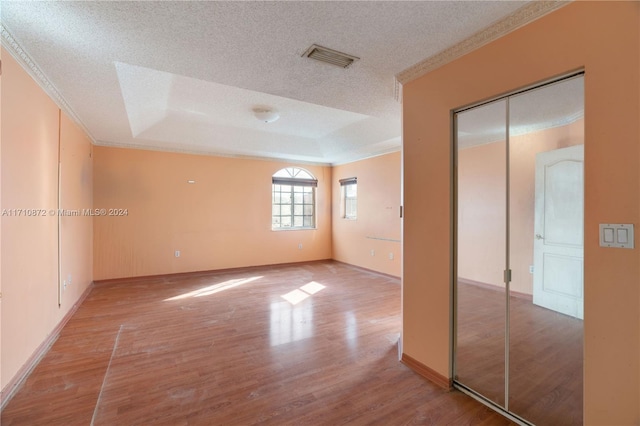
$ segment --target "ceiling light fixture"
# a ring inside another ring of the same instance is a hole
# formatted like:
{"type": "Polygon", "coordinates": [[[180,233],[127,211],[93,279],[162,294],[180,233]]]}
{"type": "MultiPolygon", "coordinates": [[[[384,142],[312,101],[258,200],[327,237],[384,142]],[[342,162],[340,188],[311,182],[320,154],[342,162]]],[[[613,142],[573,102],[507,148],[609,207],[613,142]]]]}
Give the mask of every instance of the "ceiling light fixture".
{"type": "Polygon", "coordinates": [[[278,112],[272,109],[264,107],[257,107],[253,109],[254,116],[265,123],[270,123],[274,122],[280,118],[280,116],[278,112]]]}

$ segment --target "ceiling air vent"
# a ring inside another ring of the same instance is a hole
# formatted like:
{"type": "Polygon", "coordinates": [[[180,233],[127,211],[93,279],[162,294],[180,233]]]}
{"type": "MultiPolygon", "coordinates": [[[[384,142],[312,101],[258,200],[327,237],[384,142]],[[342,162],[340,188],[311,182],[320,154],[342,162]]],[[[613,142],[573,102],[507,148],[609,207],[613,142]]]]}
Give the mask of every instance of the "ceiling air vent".
{"type": "Polygon", "coordinates": [[[357,57],[340,52],[314,44],[301,56],[303,56],[343,68],[346,68],[356,61],[360,59],[357,57]]]}

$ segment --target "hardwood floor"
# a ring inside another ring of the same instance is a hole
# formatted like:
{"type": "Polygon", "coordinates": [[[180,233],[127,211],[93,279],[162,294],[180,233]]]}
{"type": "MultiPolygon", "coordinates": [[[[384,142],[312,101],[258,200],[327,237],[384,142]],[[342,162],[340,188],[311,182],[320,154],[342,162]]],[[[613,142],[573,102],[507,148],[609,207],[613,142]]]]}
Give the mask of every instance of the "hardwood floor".
{"type": "Polygon", "coordinates": [[[139,279],[125,282],[97,284],[52,347],[1,414],[1,425],[217,425],[286,424],[309,425],[369,424],[390,425],[504,425],[513,423],[458,391],[447,392],[417,375],[399,362],[396,344],[400,329],[400,280],[360,270],[340,263],[328,261],[175,277],[139,279]]]}
{"type": "MultiPolygon", "coordinates": [[[[509,407],[510,411],[537,425],[582,425],[583,419],[583,322],[577,319],[533,305],[532,301],[512,296],[510,300],[509,407]]],[[[504,404],[505,316],[505,293],[459,282],[458,300],[459,312],[457,373],[459,381],[502,405],[504,404]]]]}

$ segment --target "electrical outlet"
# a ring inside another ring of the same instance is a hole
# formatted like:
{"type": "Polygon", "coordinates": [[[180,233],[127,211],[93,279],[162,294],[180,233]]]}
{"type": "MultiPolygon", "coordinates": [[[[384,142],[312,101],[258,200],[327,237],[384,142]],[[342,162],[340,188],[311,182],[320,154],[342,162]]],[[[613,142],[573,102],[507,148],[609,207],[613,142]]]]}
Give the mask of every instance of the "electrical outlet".
{"type": "Polygon", "coordinates": [[[180,250],[176,250],[175,252],[175,256],[176,258],[180,257],[181,253],[180,250]]]}
{"type": "Polygon", "coordinates": [[[371,256],[375,256],[375,250],[372,249],[370,252],[371,254],[371,256]]]}
{"type": "Polygon", "coordinates": [[[388,256],[389,258],[389,260],[393,260],[394,259],[394,255],[391,251],[388,256]]]}
{"type": "Polygon", "coordinates": [[[531,265],[529,267],[529,273],[532,274],[534,273],[534,267],[535,266],[531,265]]]}
{"type": "Polygon", "coordinates": [[[298,245],[298,249],[300,249],[300,251],[303,247],[302,243],[299,243],[298,245]]]}

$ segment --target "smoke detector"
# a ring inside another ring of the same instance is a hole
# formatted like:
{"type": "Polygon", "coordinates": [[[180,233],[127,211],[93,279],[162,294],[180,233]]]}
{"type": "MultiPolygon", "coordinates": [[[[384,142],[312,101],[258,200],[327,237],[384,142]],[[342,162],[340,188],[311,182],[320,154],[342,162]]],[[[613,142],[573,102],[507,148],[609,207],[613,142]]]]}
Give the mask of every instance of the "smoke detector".
{"type": "Polygon", "coordinates": [[[314,44],[313,43],[305,52],[302,56],[313,59],[343,68],[346,68],[359,59],[358,57],[340,52],[335,50],[314,44]]]}
{"type": "Polygon", "coordinates": [[[265,107],[257,107],[252,109],[255,117],[261,121],[266,123],[270,123],[274,122],[280,118],[279,113],[273,109],[265,107]]]}

